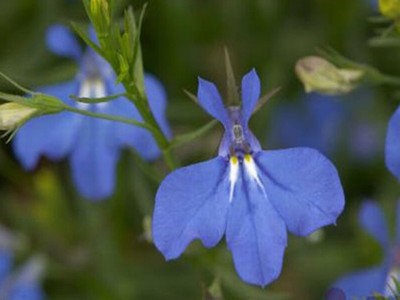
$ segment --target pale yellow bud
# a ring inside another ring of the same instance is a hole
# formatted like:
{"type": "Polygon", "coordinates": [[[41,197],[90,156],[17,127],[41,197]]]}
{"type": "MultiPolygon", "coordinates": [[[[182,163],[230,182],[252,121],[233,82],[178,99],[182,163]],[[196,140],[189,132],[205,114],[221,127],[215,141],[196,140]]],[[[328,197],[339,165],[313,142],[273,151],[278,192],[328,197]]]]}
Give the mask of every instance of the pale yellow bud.
{"type": "Polygon", "coordinates": [[[361,80],[364,75],[364,72],[360,70],[350,69],[340,69],[325,59],[317,56],[310,56],[301,59],[296,63],[295,72],[303,84],[306,92],[319,92],[319,93],[332,95],[348,93],[355,88],[357,83],[361,80]]]}
{"type": "Polygon", "coordinates": [[[16,103],[8,103],[0,105],[0,130],[11,130],[16,128],[21,125],[36,114],[39,111],[35,108],[34,108],[16,103]]]}
{"type": "Polygon", "coordinates": [[[379,9],[382,15],[388,18],[393,19],[399,19],[400,17],[400,0],[379,0],[379,9]]]}

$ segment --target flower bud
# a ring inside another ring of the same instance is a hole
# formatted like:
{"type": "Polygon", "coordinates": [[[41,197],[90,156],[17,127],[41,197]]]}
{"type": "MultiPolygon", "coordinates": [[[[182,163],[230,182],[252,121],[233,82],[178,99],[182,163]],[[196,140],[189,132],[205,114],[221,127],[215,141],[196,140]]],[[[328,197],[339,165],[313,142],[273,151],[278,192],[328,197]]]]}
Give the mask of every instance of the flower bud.
{"type": "Polygon", "coordinates": [[[38,109],[32,107],[26,106],[16,103],[8,103],[0,105],[0,130],[11,130],[16,128],[21,125],[29,119],[33,117],[38,111],[38,109]]]}
{"type": "Polygon", "coordinates": [[[102,29],[100,30],[106,30],[106,28],[110,25],[111,21],[111,13],[110,6],[107,0],[91,0],[90,3],[90,13],[92,17],[92,21],[99,26],[94,26],[102,29]]]}
{"type": "Polygon", "coordinates": [[[399,19],[400,17],[400,0],[379,0],[379,9],[382,15],[388,18],[393,19],[399,19]]]}
{"type": "Polygon", "coordinates": [[[295,72],[304,85],[306,93],[315,91],[323,94],[334,95],[347,93],[354,89],[357,83],[361,80],[364,75],[364,71],[353,69],[340,69],[325,59],[317,56],[311,56],[300,59],[296,64],[295,72]]]}

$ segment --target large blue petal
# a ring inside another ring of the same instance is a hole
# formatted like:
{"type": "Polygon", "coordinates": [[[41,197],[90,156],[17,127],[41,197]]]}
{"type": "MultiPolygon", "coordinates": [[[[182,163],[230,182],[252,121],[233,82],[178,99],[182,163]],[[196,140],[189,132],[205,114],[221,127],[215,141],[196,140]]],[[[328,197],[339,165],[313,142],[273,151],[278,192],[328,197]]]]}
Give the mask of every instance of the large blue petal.
{"type": "Polygon", "coordinates": [[[113,123],[105,120],[99,120],[85,117],[82,123],[76,143],[70,157],[70,160],[74,182],[80,193],[86,198],[94,200],[99,200],[111,196],[115,183],[115,167],[118,157],[118,150],[115,144],[113,133],[113,123]]]}
{"type": "Polygon", "coordinates": [[[66,57],[72,58],[78,61],[81,56],[82,51],[78,42],[70,30],[66,27],[62,25],[54,25],[49,27],[46,34],[46,41],[48,49],[55,54],[66,57]]]}
{"type": "MultiPolygon", "coordinates": [[[[41,116],[30,120],[20,128],[13,140],[13,146],[15,154],[22,164],[27,169],[33,169],[36,165],[40,155],[44,155],[52,159],[59,159],[66,155],[71,149],[74,142],[81,118],[80,116],[68,112],[58,113],[59,114],[41,116]]],[[[58,97],[70,106],[72,103],[68,96],[76,92],[76,81],[71,81],[55,85],[42,87],[38,89],[41,92],[58,97]]]]}
{"type": "Polygon", "coordinates": [[[216,119],[220,121],[226,128],[228,128],[229,120],[228,112],[224,106],[223,102],[219,93],[215,85],[211,82],[199,78],[199,83],[197,96],[200,104],[204,110],[205,110],[212,116],[216,119]]]}
{"type": "Polygon", "coordinates": [[[167,137],[171,137],[171,131],[168,123],[166,117],[167,97],[166,92],[162,84],[157,78],[150,74],[146,74],[145,79],[145,88],[147,97],[148,97],[150,108],[156,120],[167,137]]]}
{"type": "Polygon", "coordinates": [[[383,294],[385,290],[386,282],[388,274],[388,269],[386,265],[381,266],[372,268],[364,270],[351,273],[345,276],[340,279],[334,284],[331,286],[333,287],[341,289],[345,294],[347,298],[345,299],[364,299],[367,297],[371,296],[375,293],[379,293],[383,294]]]}
{"type": "Polygon", "coordinates": [[[211,160],[186,167],[178,169],[167,176],[160,186],[157,193],[152,227],[154,243],[167,259],[173,259],[180,256],[190,242],[195,239],[200,239],[206,247],[210,247],[214,246],[219,242],[223,235],[225,230],[227,213],[229,204],[229,177],[227,172],[228,166],[227,161],[220,156],[211,160]]]}
{"type": "Polygon", "coordinates": [[[258,100],[260,96],[260,80],[254,68],[249,73],[244,76],[242,80],[242,102],[243,120],[247,123],[251,116],[254,110],[258,100]]]}
{"type": "Polygon", "coordinates": [[[293,149],[270,151],[262,151],[257,153],[255,159],[261,174],[260,178],[266,187],[266,191],[272,203],[284,220],[290,232],[297,235],[303,236],[311,233],[322,226],[334,223],[344,207],[344,195],[338,174],[332,163],[317,151],[309,148],[291,148],[293,149]]]}
{"type": "Polygon", "coordinates": [[[388,126],[386,138],[385,154],[385,158],[386,164],[391,173],[395,176],[400,180],[400,106],[393,115],[390,120],[388,126]]]}
{"type": "Polygon", "coordinates": [[[264,286],[277,278],[281,271],[284,252],[287,241],[287,237],[286,228],[283,220],[272,205],[265,192],[252,178],[251,180],[243,170],[236,184],[230,211],[229,212],[226,233],[226,238],[228,246],[232,253],[235,267],[241,279],[249,283],[264,286]]]}
{"type": "Polygon", "coordinates": [[[359,213],[359,221],[362,227],[373,237],[380,243],[383,249],[387,250],[390,245],[389,234],[385,217],[380,207],[375,202],[371,201],[365,201],[362,206],[359,213]]]}

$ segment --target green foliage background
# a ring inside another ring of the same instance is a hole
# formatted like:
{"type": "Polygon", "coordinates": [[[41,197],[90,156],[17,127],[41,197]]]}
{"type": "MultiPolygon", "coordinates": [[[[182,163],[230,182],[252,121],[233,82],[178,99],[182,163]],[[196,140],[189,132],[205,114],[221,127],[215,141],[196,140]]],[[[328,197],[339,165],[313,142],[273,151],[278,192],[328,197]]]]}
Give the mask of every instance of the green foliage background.
{"type": "MultiPolygon", "coordinates": [[[[361,201],[367,197],[381,202],[392,224],[400,186],[385,168],[383,153],[386,124],[399,102],[400,95],[391,89],[371,87],[369,91],[374,96],[373,109],[366,110],[359,100],[359,109],[378,130],[380,153],[372,162],[365,164],[354,161],[346,154],[346,149],[331,157],[339,170],[347,197],[346,208],[337,225],[324,229],[318,241],[290,236],[281,277],[265,289],[250,286],[241,282],[234,271],[230,255],[223,242],[216,248],[208,250],[195,242],[181,259],[166,263],[160,253],[147,241],[144,218],[151,215],[158,179],[148,175],[156,168],[165,176],[166,168],[160,161],[150,166],[144,163],[132,152],[124,151],[118,167],[118,182],[115,195],[105,202],[91,203],[81,199],[72,185],[66,161],[54,163],[44,159],[33,173],[24,172],[13,156],[10,146],[3,143],[0,148],[0,223],[17,233],[21,242],[17,250],[18,262],[39,252],[45,257],[47,266],[43,282],[48,299],[203,299],[205,289],[218,276],[225,299],[322,299],[325,291],[334,280],[346,272],[378,263],[382,257],[378,245],[360,229],[357,223],[357,214],[361,201]]],[[[209,121],[209,117],[184,95],[183,88],[196,93],[198,76],[214,81],[221,87],[225,86],[223,46],[228,46],[238,79],[252,67],[256,68],[262,80],[263,92],[280,85],[282,91],[252,119],[252,128],[268,150],[269,144],[266,138],[270,117],[280,102],[294,101],[304,93],[292,70],[299,57],[315,53],[315,49],[322,46],[331,46],[348,57],[373,64],[390,74],[400,74],[400,52],[393,48],[369,48],[367,42],[374,26],[367,22],[367,17],[378,14],[367,1],[359,0],[149,0],[143,28],[142,43],[145,69],[159,77],[165,84],[169,97],[168,117],[175,133],[183,133],[195,129],[209,121]]],[[[44,36],[47,26],[54,23],[87,20],[81,1],[43,0],[0,1],[0,70],[25,86],[32,87],[55,83],[73,78],[76,68],[75,63],[54,56],[45,49],[44,36]]],[[[185,165],[215,156],[222,128],[215,128],[205,136],[175,151],[181,164],[185,165]]],[[[139,10],[145,1],[116,0],[120,11],[130,5],[139,10]]],[[[14,91],[7,83],[1,81],[0,90],[14,91]]]]}

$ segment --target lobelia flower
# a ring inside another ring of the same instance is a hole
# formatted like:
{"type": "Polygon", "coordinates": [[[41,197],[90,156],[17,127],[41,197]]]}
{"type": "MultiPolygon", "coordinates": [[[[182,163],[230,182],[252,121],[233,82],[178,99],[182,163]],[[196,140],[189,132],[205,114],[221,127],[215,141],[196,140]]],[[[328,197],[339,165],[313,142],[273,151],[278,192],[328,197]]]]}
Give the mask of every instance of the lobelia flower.
{"type": "Polygon", "coordinates": [[[199,79],[198,97],[199,103],[205,111],[221,122],[225,129],[217,157],[208,161],[177,169],[166,177],[157,191],[153,222],[153,238],[156,246],[168,260],[179,257],[192,240],[200,239],[205,247],[214,247],[225,233],[228,248],[232,252],[236,271],[245,282],[264,286],[278,277],[281,271],[284,252],[287,242],[287,230],[296,235],[306,236],[322,226],[334,223],[344,206],[344,197],[341,184],[335,167],[317,151],[309,148],[297,148],[273,151],[263,151],[258,141],[247,126],[258,100],[260,92],[260,81],[254,69],[242,78],[242,106],[225,108],[217,89],[213,83],[199,79]]]}
{"type": "MultiPolygon", "coordinates": [[[[29,121],[20,129],[15,138],[13,146],[17,157],[26,169],[31,170],[36,166],[40,156],[43,155],[55,160],[68,156],[71,167],[74,182],[79,192],[85,197],[91,199],[101,199],[111,196],[114,187],[115,177],[115,166],[118,160],[120,149],[126,146],[133,147],[141,157],[147,160],[152,160],[158,157],[160,152],[151,134],[144,129],[125,124],[92,118],[68,112],[63,112],[56,115],[49,115],[36,118],[29,121]]],[[[105,103],[91,104],[78,103],[70,99],[70,95],[81,97],[99,98],[119,94],[124,92],[122,85],[115,85],[116,77],[109,64],[91,49],[82,51],[77,41],[68,29],[57,24],[47,31],[47,43],[50,50],[56,54],[74,59],[80,68],[74,80],[40,88],[39,91],[60,98],[67,104],[96,112],[117,115],[142,121],[141,117],[135,106],[123,97],[105,103]]],[[[149,101],[149,105],[157,121],[166,135],[170,137],[170,131],[165,117],[166,97],[163,87],[153,76],[145,75],[145,88],[149,101]]],[[[95,39],[94,34],[91,30],[91,38],[95,39]]]]}
{"type": "Polygon", "coordinates": [[[269,143],[273,145],[278,145],[286,147],[292,147],[303,146],[315,148],[325,154],[332,154],[337,150],[342,132],[340,128],[345,120],[345,110],[342,103],[336,97],[321,95],[314,93],[304,95],[293,103],[283,103],[278,106],[271,119],[270,126],[270,131],[268,135],[269,143]]]}
{"type": "Polygon", "coordinates": [[[41,287],[40,281],[44,266],[43,260],[38,257],[34,257],[14,271],[12,267],[14,258],[13,251],[11,250],[14,237],[11,233],[0,226],[0,299],[15,300],[21,300],[25,299],[34,300],[40,300],[45,299],[44,293],[41,287]]]}
{"type": "Polygon", "coordinates": [[[383,250],[383,262],[378,266],[354,272],[347,275],[338,280],[333,286],[342,290],[346,295],[348,299],[364,299],[365,297],[372,296],[377,293],[387,297],[395,297],[396,289],[393,277],[398,281],[400,280],[400,202],[397,204],[397,209],[396,237],[393,243],[390,242],[389,233],[385,219],[384,214],[378,205],[372,201],[365,201],[362,206],[359,215],[359,221],[361,226],[379,243],[383,250]]]}
{"type": "Polygon", "coordinates": [[[400,106],[399,106],[389,121],[388,126],[386,138],[385,151],[385,159],[386,165],[390,172],[400,181],[400,140],[399,136],[400,130],[400,106]]]}
{"type": "Polygon", "coordinates": [[[321,95],[315,93],[307,94],[293,102],[280,104],[277,108],[271,119],[268,135],[269,145],[276,146],[292,147],[303,146],[315,148],[328,156],[337,155],[339,151],[344,152],[354,161],[365,163],[372,161],[379,154],[380,137],[378,128],[373,123],[369,121],[370,116],[361,114],[368,109],[373,111],[373,100],[369,93],[365,91],[363,92],[356,92],[344,97],[321,95]],[[366,109],[361,113],[358,108],[362,105],[366,109]]]}

